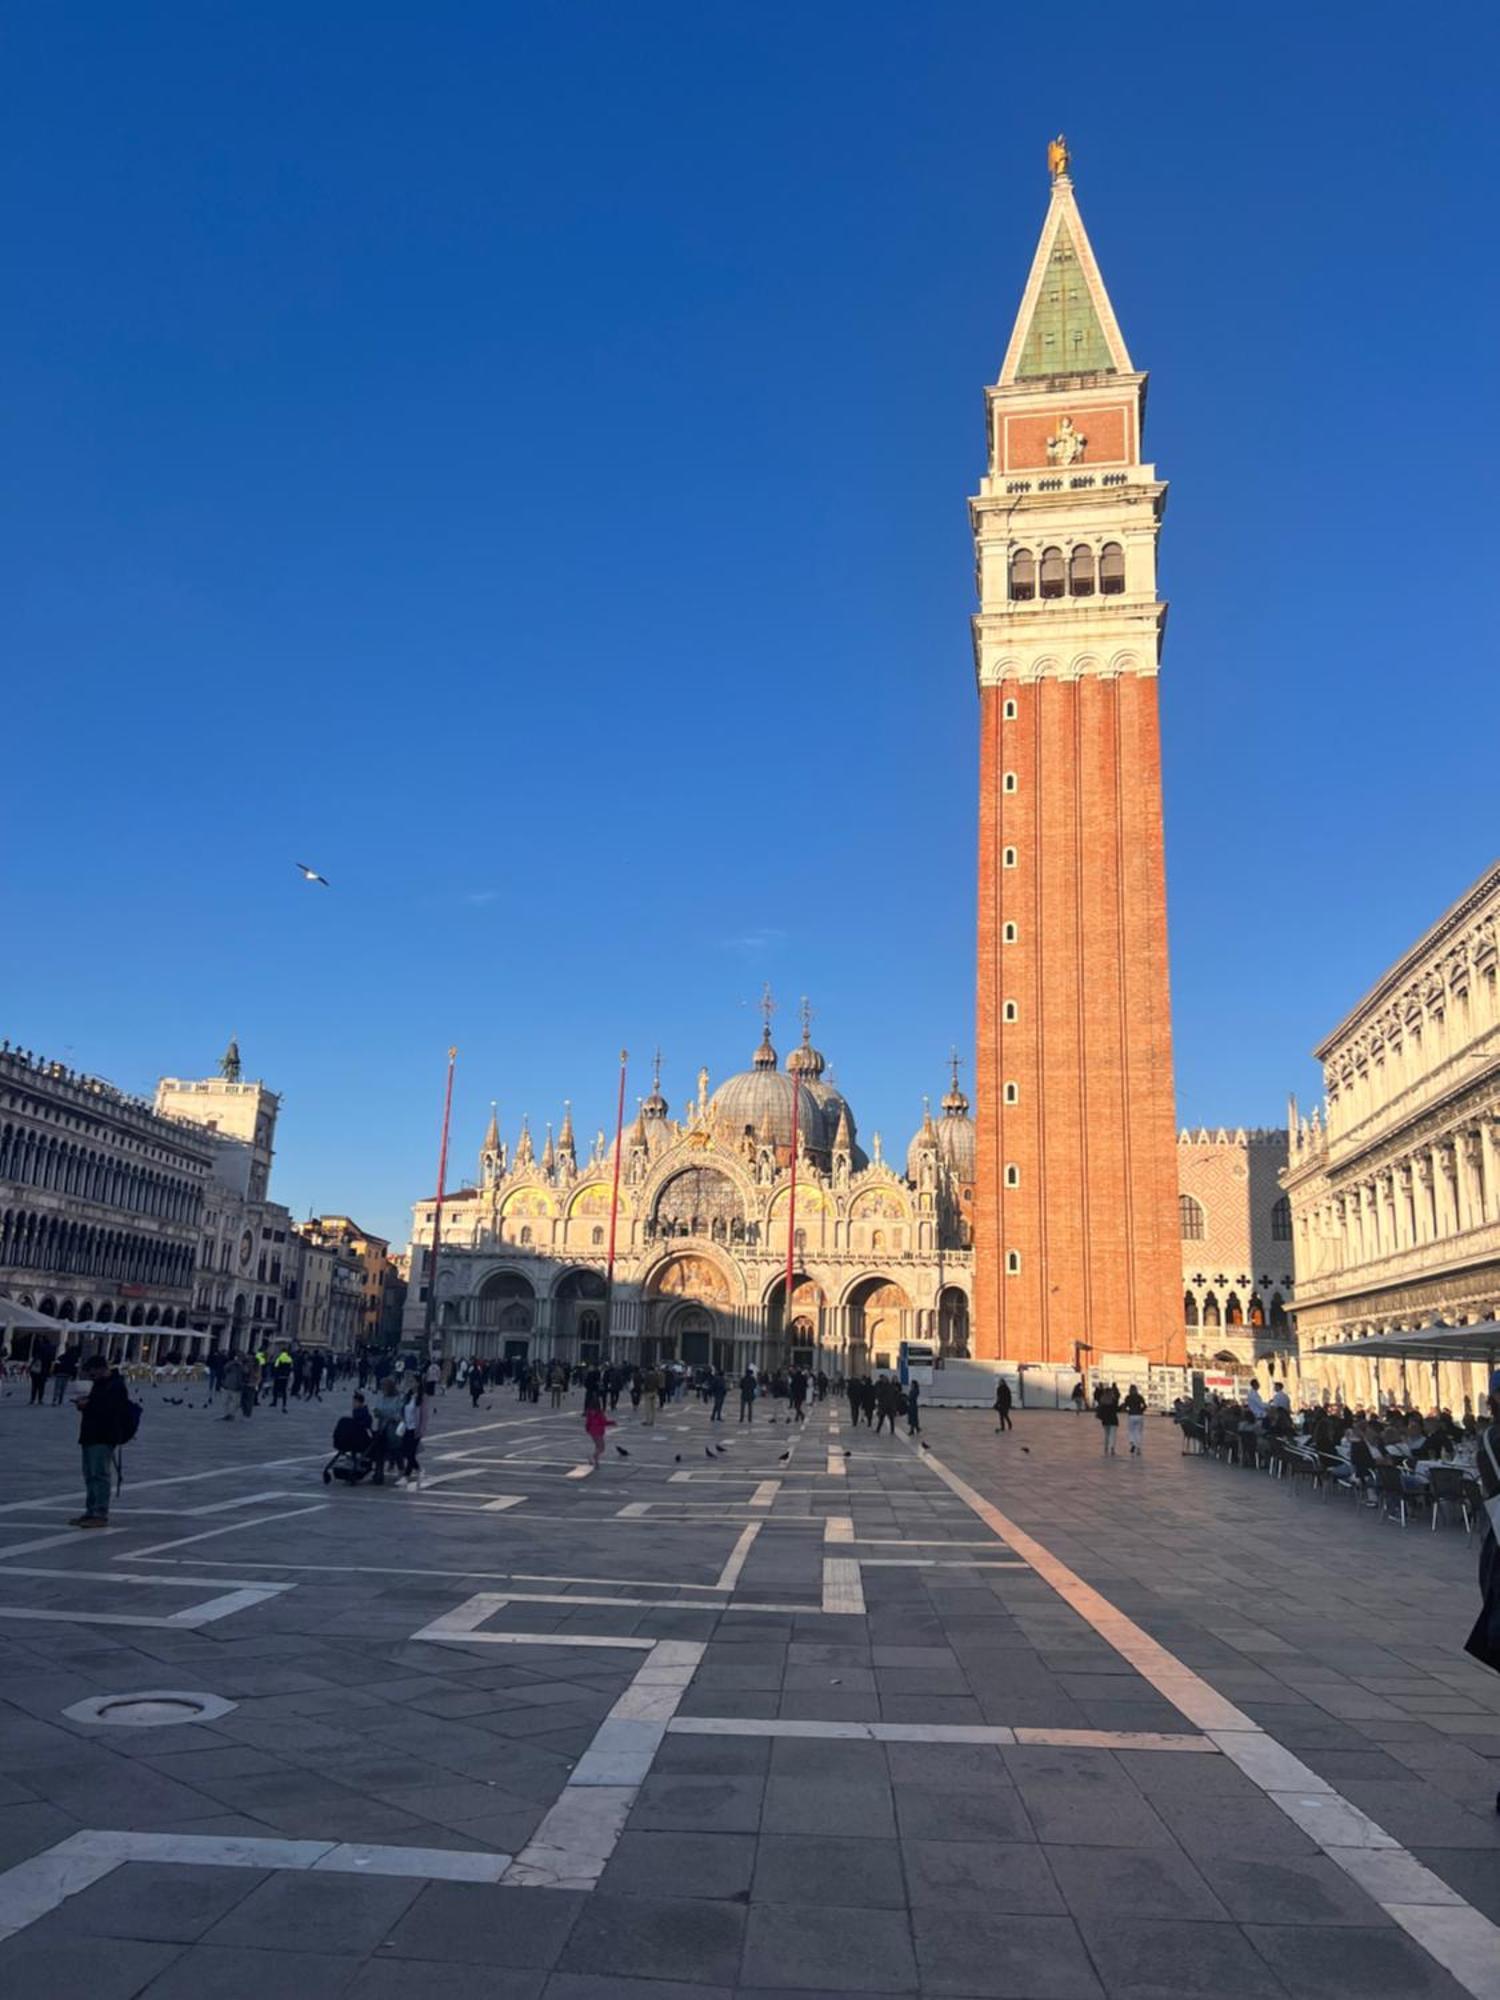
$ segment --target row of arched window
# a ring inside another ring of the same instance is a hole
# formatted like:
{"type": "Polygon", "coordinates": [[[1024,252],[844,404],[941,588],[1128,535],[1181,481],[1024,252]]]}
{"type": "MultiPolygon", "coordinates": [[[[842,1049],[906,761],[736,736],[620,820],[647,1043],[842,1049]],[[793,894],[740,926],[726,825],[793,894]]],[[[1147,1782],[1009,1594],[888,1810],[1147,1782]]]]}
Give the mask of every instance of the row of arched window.
{"type": "Polygon", "coordinates": [[[123,1282],[165,1287],[187,1286],[192,1274],[193,1252],[189,1247],[130,1232],[80,1223],[60,1216],[24,1210],[6,1210],[0,1220],[0,1267],[72,1273],[80,1277],[105,1277],[123,1282]]]}
{"type": "Polygon", "coordinates": [[[1221,1308],[1217,1294],[1212,1291],[1205,1294],[1200,1306],[1192,1291],[1184,1294],[1184,1319],[1187,1327],[1238,1328],[1247,1325],[1254,1328],[1269,1326],[1274,1330],[1283,1330],[1287,1324],[1287,1315],[1280,1291],[1273,1293],[1269,1306],[1269,1315],[1258,1293],[1251,1293],[1247,1306],[1243,1305],[1237,1292],[1228,1292],[1221,1308]]]}
{"type": "Polygon", "coordinates": [[[1091,544],[1079,543],[1067,555],[1060,546],[1048,546],[1037,553],[1024,547],[1012,551],[1009,566],[1009,596],[1012,601],[1074,597],[1121,594],[1125,591],[1125,559],[1122,544],[1107,541],[1096,554],[1091,544]]]}
{"type": "MultiPolygon", "coordinates": [[[[1184,1241],[1199,1241],[1205,1237],[1205,1211],[1202,1203],[1190,1194],[1180,1193],[1179,1201],[1180,1234],[1184,1241]]],[[[1281,1195],[1271,1209],[1271,1234],[1274,1241],[1290,1241],[1292,1234],[1291,1212],[1289,1198],[1281,1195]]]]}
{"type": "Polygon", "coordinates": [[[163,1173],[21,1126],[7,1125],[0,1130],[0,1179],[168,1220],[196,1221],[202,1200],[202,1188],[163,1173]]]}
{"type": "Polygon", "coordinates": [[[123,1329],[138,1328],[186,1329],[188,1324],[187,1309],[160,1308],[153,1306],[114,1304],[106,1298],[97,1303],[88,1298],[77,1304],[66,1299],[59,1303],[52,1295],[44,1295],[35,1301],[28,1297],[22,1299],[21,1304],[35,1304],[36,1310],[65,1323],[83,1324],[97,1322],[113,1323],[123,1329]]]}

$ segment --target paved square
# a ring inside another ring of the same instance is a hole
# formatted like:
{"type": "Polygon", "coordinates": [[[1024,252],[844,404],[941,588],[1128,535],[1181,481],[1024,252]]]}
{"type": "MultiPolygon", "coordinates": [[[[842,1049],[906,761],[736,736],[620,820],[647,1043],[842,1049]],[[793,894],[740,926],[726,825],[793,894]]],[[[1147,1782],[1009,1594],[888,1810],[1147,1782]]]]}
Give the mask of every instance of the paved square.
{"type": "Polygon", "coordinates": [[[610,1434],[623,1448],[590,1473],[579,1411],[442,1399],[420,1490],[322,1485],[333,1403],[233,1424],[152,1395],[108,1535],[69,1532],[79,1482],[71,1412],[0,1403],[0,1982],[10,2000],[402,1994],[546,2000],[796,1994],[1013,1995],[1019,2000],[1173,1993],[1365,1997],[1370,1989],[1500,1998],[1500,1685],[1459,1651],[1474,1609],[1474,1551],[1463,1535],[1401,1528],[1249,1473],[1180,1456],[1169,1425],[1152,1422],[1146,1459],[1101,1461],[1092,1423],[1024,1411],[1003,1440],[983,1414],[929,1411],[925,1444],[849,1432],[839,1409],[817,1408],[803,1430],[765,1422],[710,1457],[706,1412],[695,1402],[610,1434]],[[85,1721],[79,1704],[146,1693],[145,1723],[85,1721]],[[197,1694],[219,1706],[169,1723],[169,1702],[197,1694]]]}

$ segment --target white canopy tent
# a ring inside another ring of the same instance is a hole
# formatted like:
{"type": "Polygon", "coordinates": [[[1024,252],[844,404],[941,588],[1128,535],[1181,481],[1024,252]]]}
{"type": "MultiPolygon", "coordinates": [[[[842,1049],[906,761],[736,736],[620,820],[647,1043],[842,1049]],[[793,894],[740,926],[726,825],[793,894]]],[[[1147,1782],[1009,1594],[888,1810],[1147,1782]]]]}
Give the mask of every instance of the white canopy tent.
{"type": "MultiPolygon", "coordinates": [[[[1379,1391],[1381,1363],[1388,1361],[1400,1366],[1403,1389],[1408,1387],[1407,1363],[1416,1362],[1431,1365],[1431,1396],[1441,1405],[1444,1401],[1441,1368],[1446,1364],[1464,1364],[1468,1370],[1482,1370],[1482,1375],[1468,1372],[1448,1377],[1449,1384],[1460,1384],[1455,1395],[1459,1403],[1466,1395],[1480,1408],[1489,1374],[1500,1361],[1500,1320],[1491,1319],[1455,1326],[1440,1322],[1424,1327],[1327,1343],[1309,1351],[1308,1359],[1317,1356],[1340,1362],[1367,1362],[1370,1393],[1356,1400],[1374,1400],[1379,1391]]],[[[1346,1395],[1350,1386],[1346,1378],[1340,1385],[1346,1395]]],[[[1448,1401],[1454,1407],[1454,1393],[1451,1385],[1448,1401]]]]}

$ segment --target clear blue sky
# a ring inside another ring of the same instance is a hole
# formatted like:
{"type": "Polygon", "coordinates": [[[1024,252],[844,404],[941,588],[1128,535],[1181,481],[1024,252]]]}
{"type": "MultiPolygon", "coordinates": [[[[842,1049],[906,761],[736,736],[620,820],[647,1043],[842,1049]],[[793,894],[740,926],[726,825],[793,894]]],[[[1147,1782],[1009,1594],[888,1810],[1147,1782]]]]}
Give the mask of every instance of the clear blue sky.
{"type": "Polygon", "coordinates": [[[583,1130],[610,1117],[616,1049],[664,1047],[672,1101],[749,1056],[763,979],[792,1007],[804,990],[862,1127],[903,1148],[953,1039],[970,1048],[976,755],[966,500],[982,468],[982,383],[994,378],[1046,203],[1045,138],[1066,128],[1082,207],[1134,357],[1152,372],[1149,449],[1172,486],[1162,569],[1172,611],[1163,687],[1179,1119],[1271,1123],[1316,1082],[1307,1051],[1362,989],[1495,856],[1496,121],[1484,109],[1499,53],[1493,7],[1379,5],[1021,9],[993,5],[77,5],[20,3],[7,12],[0,124],[0,596],[6,680],[2,1033],[134,1088],[211,1068],[229,1033],[285,1101],[276,1192],[404,1238],[409,1200],[430,1186],[445,1045],[460,1045],[455,1152],[467,1168],[494,1095],[510,1132],[574,1099],[583,1130]],[[299,858],[331,877],[328,893],[298,882],[299,858]]]}

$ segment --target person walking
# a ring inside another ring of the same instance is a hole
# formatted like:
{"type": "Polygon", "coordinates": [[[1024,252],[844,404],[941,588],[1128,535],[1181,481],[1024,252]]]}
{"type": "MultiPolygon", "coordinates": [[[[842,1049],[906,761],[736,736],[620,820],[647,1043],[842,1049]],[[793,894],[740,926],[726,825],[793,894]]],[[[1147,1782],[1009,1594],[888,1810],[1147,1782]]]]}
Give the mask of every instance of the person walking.
{"type": "Polygon", "coordinates": [[[806,1413],[805,1409],[808,1387],[808,1376],[800,1367],[793,1370],[789,1385],[789,1402],[796,1423],[801,1424],[805,1422],[806,1413]]]}
{"type": "Polygon", "coordinates": [[[111,1473],[115,1453],[126,1440],[130,1427],[130,1403],[125,1384],[115,1367],[101,1354],[91,1354],[81,1367],[88,1394],[74,1397],[80,1412],[79,1444],[81,1448],[85,1493],[85,1512],[69,1524],[84,1529],[107,1528],[109,1520],[111,1473]]]}
{"type": "Polygon", "coordinates": [[[412,1376],[407,1402],[403,1405],[400,1462],[400,1476],[407,1486],[421,1486],[420,1449],[429,1419],[431,1393],[424,1377],[412,1376]]]}
{"type": "Polygon", "coordinates": [[[485,1390],[485,1366],[479,1361],[475,1360],[468,1365],[467,1385],[471,1398],[471,1409],[477,1412],[480,1399],[485,1390]]]}
{"type": "Polygon", "coordinates": [[[51,1370],[55,1350],[50,1340],[40,1334],[33,1334],[28,1364],[31,1391],[30,1406],[38,1406],[43,1403],[46,1384],[51,1370]]]}
{"type": "Polygon", "coordinates": [[[875,1429],[877,1436],[888,1423],[890,1437],[894,1437],[901,1392],[897,1383],[883,1373],[875,1386],[873,1394],[877,1415],[875,1429]]]}
{"type": "Polygon", "coordinates": [[[1087,1403],[1087,1390],[1081,1375],[1076,1382],[1071,1393],[1071,1400],[1075,1416],[1083,1414],[1087,1403]]]}
{"type": "Polygon", "coordinates": [[[906,1392],[907,1414],[907,1436],[918,1436],[921,1430],[919,1408],[921,1393],[921,1383],[914,1378],[908,1382],[906,1392]]]}
{"type": "Polygon", "coordinates": [[[1138,1385],[1133,1382],[1122,1404],[1126,1417],[1129,1455],[1135,1456],[1144,1455],[1144,1423],[1147,1405],[1138,1385]]]}
{"type": "Polygon", "coordinates": [[[401,1440],[398,1434],[403,1421],[404,1402],[393,1377],[387,1377],[380,1385],[372,1410],[373,1435],[372,1440],[374,1465],[373,1484],[383,1484],[387,1462],[395,1468],[399,1466],[401,1440]]]}
{"type": "Polygon", "coordinates": [[[740,1379],[739,1386],[740,1399],[738,1420],[741,1424],[754,1421],[754,1405],[757,1395],[757,1382],[754,1366],[747,1366],[740,1379]]]}
{"type": "Polygon", "coordinates": [[[1111,1384],[1097,1389],[1094,1400],[1094,1411],[1103,1431],[1103,1449],[1105,1455],[1116,1455],[1118,1426],[1120,1409],[1120,1395],[1116,1386],[1111,1384]]]}
{"type": "MultiPolygon", "coordinates": [[[[1463,1648],[1471,1657],[1500,1674],[1500,1367],[1491,1372],[1487,1398],[1490,1423],[1477,1431],[1476,1467],[1485,1522],[1479,1557],[1480,1612],[1463,1648]]],[[[1496,1796],[1496,1812],[1500,1815],[1500,1793],[1496,1796]]]]}
{"type": "Polygon", "coordinates": [[[52,1366],[53,1406],[61,1405],[78,1374],[79,1360],[79,1348],[70,1345],[61,1352],[52,1366]]]}
{"type": "Polygon", "coordinates": [[[997,1382],[994,1403],[994,1409],[997,1417],[996,1434],[1013,1429],[1011,1417],[1012,1393],[1008,1381],[1002,1376],[997,1382]]]}
{"type": "Polygon", "coordinates": [[[272,1396],[272,1407],[280,1407],[285,1414],[288,1409],[287,1397],[294,1368],[293,1357],[284,1346],[277,1353],[271,1366],[272,1396]]]}
{"type": "Polygon", "coordinates": [[[724,1405],[727,1395],[727,1379],[723,1368],[716,1365],[709,1380],[709,1390],[712,1401],[710,1421],[716,1423],[722,1423],[724,1405]]]}
{"type": "Polygon", "coordinates": [[[592,1468],[597,1470],[602,1461],[607,1429],[615,1427],[615,1420],[607,1416],[601,1400],[589,1404],[584,1413],[584,1425],[592,1444],[592,1468]]]}
{"type": "Polygon", "coordinates": [[[643,1379],[642,1392],[644,1411],[641,1421],[644,1426],[654,1426],[662,1392],[662,1377],[654,1364],[646,1373],[643,1379]]]}

